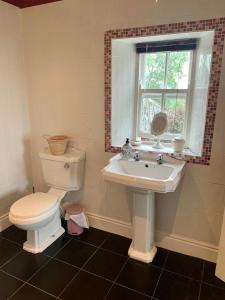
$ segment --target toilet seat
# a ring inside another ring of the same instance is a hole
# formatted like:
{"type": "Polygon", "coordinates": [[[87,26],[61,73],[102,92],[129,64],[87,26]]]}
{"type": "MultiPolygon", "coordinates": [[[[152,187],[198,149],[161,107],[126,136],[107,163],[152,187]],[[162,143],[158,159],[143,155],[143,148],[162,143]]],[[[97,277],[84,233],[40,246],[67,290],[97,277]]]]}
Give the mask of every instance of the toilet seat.
{"type": "Polygon", "coordinates": [[[52,214],[58,209],[59,205],[59,200],[58,202],[59,197],[56,195],[51,194],[47,193],[39,193],[41,192],[37,193],[31,194],[20,199],[13,204],[10,209],[10,219],[17,224],[25,224],[34,223],[41,220],[46,218],[52,214]]]}

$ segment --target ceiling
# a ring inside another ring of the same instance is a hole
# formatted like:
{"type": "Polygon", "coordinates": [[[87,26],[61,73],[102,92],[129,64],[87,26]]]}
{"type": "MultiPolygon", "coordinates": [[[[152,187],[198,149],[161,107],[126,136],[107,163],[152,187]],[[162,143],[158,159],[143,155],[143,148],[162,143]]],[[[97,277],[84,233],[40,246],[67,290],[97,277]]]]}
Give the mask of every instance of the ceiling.
{"type": "Polygon", "coordinates": [[[14,5],[20,8],[24,8],[32,6],[44,4],[58,1],[63,1],[61,0],[3,0],[3,1],[14,5]]]}

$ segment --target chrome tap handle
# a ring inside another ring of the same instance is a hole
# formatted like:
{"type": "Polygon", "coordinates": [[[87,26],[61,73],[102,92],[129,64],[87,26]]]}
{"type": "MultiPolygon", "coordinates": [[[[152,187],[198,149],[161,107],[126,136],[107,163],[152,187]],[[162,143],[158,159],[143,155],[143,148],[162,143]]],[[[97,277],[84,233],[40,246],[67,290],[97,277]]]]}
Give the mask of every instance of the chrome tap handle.
{"type": "Polygon", "coordinates": [[[134,159],[135,161],[139,161],[140,159],[140,152],[138,151],[136,151],[134,155],[134,159]]]}
{"type": "Polygon", "coordinates": [[[163,156],[164,158],[163,154],[159,154],[158,153],[157,158],[156,160],[158,164],[163,164],[163,156]]]}

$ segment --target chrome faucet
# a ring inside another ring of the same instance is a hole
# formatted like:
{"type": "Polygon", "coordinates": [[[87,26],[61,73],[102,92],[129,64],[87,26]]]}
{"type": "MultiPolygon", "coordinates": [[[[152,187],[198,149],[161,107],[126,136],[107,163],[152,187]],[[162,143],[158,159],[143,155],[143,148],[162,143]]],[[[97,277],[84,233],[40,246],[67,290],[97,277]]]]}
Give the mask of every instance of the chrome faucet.
{"type": "Polygon", "coordinates": [[[163,158],[164,157],[163,154],[158,154],[156,160],[159,165],[163,164],[164,161],[163,158]]]}
{"type": "Polygon", "coordinates": [[[135,161],[140,161],[140,153],[141,152],[137,151],[134,153],[134,157],[133,157],[135,161]]]}

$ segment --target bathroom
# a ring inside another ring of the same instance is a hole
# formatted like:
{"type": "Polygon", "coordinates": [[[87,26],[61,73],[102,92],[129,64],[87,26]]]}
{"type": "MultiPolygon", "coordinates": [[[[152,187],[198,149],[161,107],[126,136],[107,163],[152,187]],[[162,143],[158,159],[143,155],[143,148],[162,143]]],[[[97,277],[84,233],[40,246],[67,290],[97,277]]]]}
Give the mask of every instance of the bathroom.
{"type": "Polygon", "coordinates": [[[147,264],[130,259],[127,254],[132,236],[132,193],[126,186],[104,180],[100,172],[115,154],[105,148],[105,81],[104,36],[109,31],[187,22],[225,18],[225,0],[180,0],[144,0],[140,1],[126,0],[90,0],[34,1],[12,0],[0,2],[0,57],[1,67],[0,104],[1,136],[0,191],[0,299],[112,299],[193,300],[221,300],[225,299],[225,283],[214,276],[222,228],[225,203],[225,141],[224,137],[225,123],[225,104],[224,100],[225,88],[225,53],[219,65],[221,71],[210,159],[209,164],[193,163],[186,163],[184,175],[174,193],[158,193],[155,197],[155,242],[158,252],[154,262],[147,264]],[[34,192],[48,192],[48,187],[44,181],[39,154],[47,144],[42,135],[69,135],[71,146],[86,152],[83,187],[77,192],[68,193],[63,201],[71,203],[80,203],[85,210],[91,226],[89,231],[77,238],[64,235],[56,241],[47,254],[31,254],[21,249],[26,237],[26,232],[10,226],[8,215],[11,206],[19,199],[34,192]],[[106,262],[112,262],[108,267],[106,262]]]}

